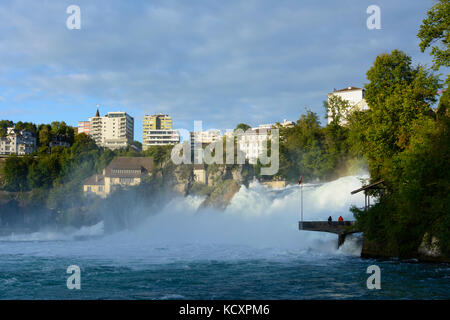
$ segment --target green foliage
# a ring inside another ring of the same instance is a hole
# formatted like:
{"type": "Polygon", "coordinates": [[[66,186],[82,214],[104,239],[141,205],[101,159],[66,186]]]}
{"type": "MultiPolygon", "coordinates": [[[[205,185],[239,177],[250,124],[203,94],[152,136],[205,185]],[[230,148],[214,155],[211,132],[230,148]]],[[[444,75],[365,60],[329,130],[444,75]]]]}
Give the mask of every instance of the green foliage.
{"type": "Polygon", "coordinates": [[[1,120],[0,123],[0,137],[2,137],[6,136],[7,132],[7,128],[9,127],[13,127],[14,125],[15,124],[11,121],[7,120],[1,120]]]}
{"type": "Polygon", "coordinates": [[[153,159],[155,166],[161,165],[165,162],[170,159],[172,148],[173,150],[173,145],[168,145],[166,146],[151,146],[146,150],[143,153],[143,155],[149,157],[153,157],[153,159]]]}
{"type": "MultiPolygon", "coordinates": [[[[301,116],[294,127],[286,128],[280,127],[280,166],[279,173],[276,178],[282,178],[292,181],[297,181],[301,173],[306,181],[314,179],[326,180],[334,178],[338,175],[338,168],[342,167],[351,156],[349,153],[348,138],[348,128],[340,126],[339,121],[341,118],[340,110],[336,110],[335,120],[325,128],[321,126],[317,114],[307,110],[307,114],[301,116]]],[[[260,168],[260,164],[256,164],[256,171],[259,172],[260,168]]]]}
{"type": "Polygon", "coordinates": [[[39,146],[49,146],[50,143],[53,137],[52,130],[51,126],[49,125],[40,124],[38,130],[38,136],[39,146]]]}
{"type": "Polygon", "coordinates": [[[240,123],[236,126],[235,130],[236,130],[240,129],[244,131],[244,132],[251,128],[250,126],[244,123],[240,123]]]}
{"type": "MultiPolygon", "coordinates": [[[[58,147],[53,148],[50,154],[47,146],[41,146],[37,155],[21,157],[11,155],[6,159],[3,171],[5,182],[5,190],[20,192],[30,191],[34,193],[40,190],[39,197],[34,200],[40,203],[45,203],[49,208],[56,209],[75,207],[82,202],[82,185],[85,179],[95,173],[99,173],[116,155],[112,150],[99,148],[91,138],[83,133],[72,138],[74,142],[70,148],[58,147]],[[45,197],[41,193],[45,191],[45,197]]],[[[49,142],[48,138],[52,135],[64,135],[70,139],[72,130],[62,122],[55,122],[51,125],[43,125],[39,126],[40,137],[49,142]]]]}
{"type": "Polygon", "coordinates": [[[433,69],[438,70],[441,66],[450,67],[450,50],[449,46],[450,42],[450,0],[439,0],[427,13],[427,17],[424,19],[417,35],[420,40],[420,48],[422,52],[431,46],[431,54],[433,57],[433,69]]]}
{"type": "Polygon", "coordinates": [[[33,160],[31,157],[18,157],[14,155],[10,155],[6,160],[3,169],[3,174],[5,181],[5,189],[9,191],[18,191],[27,190],[29,186],[27,178],[29,168],[33,160]]]}
{"type": "Polygon", "coordinates": [[[372,67],[367,73],[369,82],[366,86],[365,98],[370,108],[363,120],[365,124],[355,126],[361,131],[355,134],[364,142],[360,144],[364,155],[368,158],[370,172],[373,179],[379,179],[387,174],[386,170],[393,156],[405,150],[413,133],[411,129],[411,123],[419,117],[433,113],[431,107],[436,100],[436,96],[439,85],[438,79],[420,66],[414,68],[411,64],[411,58],[400,51],[395,50],[390,54],[383,54],[377,57],[372,67]]]}
{"type": "Polygon", "coordinates": [[[37,133],[37,128],[35,124],[34,123],[26,122],[24,123],[20,121],[15,124],[14,128],[21,131],[24,130],[28,130],[35,134],[37,133]]]}
{"type": "Polygon", "coordinates": [[[336,95],[330,95],[328,101],[323,101],[323,105],[326,112],[326,119],[332,119],[330,123],[337,126],[346,121],[352,109],[349,102],[336,95]]]}
{"type": "Polygon", "coordinates": [[[384,54],[377,57],[373,67],[366,73],[370,82],[366,86],[366,99],[371,109],[363,113],[356,113],[350,117],[350,127],[349,141],[354,142],[368,160],[372,182],[383,178],[387,188],[387,196],[380,199],[379,203],[365,212],[353,209],[366,238],[374,241],[401,257],[409,257],[414,256],[425,235],[434,236],[439,239],[439,246],[444,256],[450,257],[450,219],[449,200],[450,182],[449,117],[443,112],[438,118],[431,107],[436,100],[436,96],[439,85],[437,78],[422,67],[412,67],[410,58],[400,51],[395,50],[390,54],[384,54]]]}

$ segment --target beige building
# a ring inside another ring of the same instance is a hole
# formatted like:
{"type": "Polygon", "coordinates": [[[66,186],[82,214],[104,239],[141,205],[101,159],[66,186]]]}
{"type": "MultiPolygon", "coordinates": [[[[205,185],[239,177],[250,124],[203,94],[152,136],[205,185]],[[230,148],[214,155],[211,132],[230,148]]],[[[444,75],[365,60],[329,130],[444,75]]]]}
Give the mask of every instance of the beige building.
{"type": "Polygon", "coordinates": [[[145,115],[143,119],[143,151],[147,150],[149,146],[168,145],[172,145],[176,144],[180,142],[180,136],[178,131],[173,130],[173,126],[172,119],[168,114],[161,114],[149,115],[145,115]]]}
{"type": "MultiPolygon", "coordinates": [[[[340,90],[335,90],[331,93],[328,94],[328,102],[330,101],[330,97],[334,95],[339,97],[344,100],[348,101],[351,107],[351,110],[347,110],[347,114],[343,116],[345,116],[349,113],[353,111],[359,110],[360,111],[367,110],[368,106],[364,98],[364,89],[351,86],[340,90]]],[[[329,112],[328,116],[328,123],[331,123],[332,119],[331,116],[331,112],[329,112]]],[[[342,119],[340,124],[345,124],[347,120],[342,119]]]]}
{"type": "MultiPolygon", "coordinates": [[[[134,139],[134,118],[124,112],[119,111],[117,112],[110,112],[103,117],[100,116],[98,108],[95,117],[89,118],[89,132],[83,131],[87,133],[93,138],[97,145],[108,148],[113,150],[127,147],[127,146],[131,145],[134,139]]],[[[87,126],[85,122],[79,122],[79,131],[80,129],[80,124],[82,125],[81,129],[86,130],[87,126]]]]}
{"type": "Polygon", "coordinates": [[[194,180],[195,182],[203,184],[207,184],[208,182],[206,169],[204,164],[194,164],[193,171],[194,180]]]}
{"type": "Polygon", "coordinates": [[[150,176],[154,166],[152,157],[120,157],[113,160],[103,171],[102,175],[93,175],[83,184],[83,190],[85,195],[96,195],[105,198],[112,192],[119,187],[125,188],[129,186],[139,185],[146,176],[150,176]]]}

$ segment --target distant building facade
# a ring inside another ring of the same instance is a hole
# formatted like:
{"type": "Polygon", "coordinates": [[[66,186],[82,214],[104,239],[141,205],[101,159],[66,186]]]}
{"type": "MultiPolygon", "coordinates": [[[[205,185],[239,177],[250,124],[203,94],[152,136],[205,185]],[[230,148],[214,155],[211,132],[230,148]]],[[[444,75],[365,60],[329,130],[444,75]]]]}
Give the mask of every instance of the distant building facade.
{"type": "Polygon", "coordinates": [[[203,156],[203,148],[210,144],[222,139],[222,135],[220,130],[207,130],[205,131],[190,132],[190,137],[191,153],[192,161],[195,163],[200,163],[203,156]],[[197,145],[197,150],[196,148],[197,145]]]}
{"type": "Polygon", "coordinates": [[[78,133],[84,132],[90,135],[94,140],[98,146],[108,148],[113,150],[127,147],[131,145],[134,139],[134,118],[124,112],[119,111],[117,112],[110,112],[104,116],[100,116],[98,108],[95,117],[89,118],[89,126],[85,121],[79,122],[78,133]]]}
{"type": "Polygon", "coordinates": [[[295,126],[295,122],[293,121],[291,121],[284,119],[282,123],[281,122],[281,126],[286,128],[290,128],[295,126]]]}
{"type": "Polygon", "coordinates": [[[79,134],[84,133],[88,135],[89,135],[90,131],[90,121],[79,121],[78,124],[78,129],[77,133],[79,134]]]}
{"type": "Polygon", "coordinates": [[[156,114],[154,115],[145,115],[143,119],[143,139],[142,148],[145,152],[150,146],[172,145],[176,144],[180,142],[180,136],[179,131],[173,130],[173,126],[172,119],[169,115],[165,114],[156,114]]]}
{"type": "Polygon", "coordinates": [[[245,159],[247,159],[250,164],[256,164],[258,159],[263,152],[267,152],[267,141],[270,137],[271,129],[267,129],[266,125],[263,125],[260,127],[248,129],[243,135],[238,135],[237,140],[237,145],[239,150],[245,154],[245,159]]]}
{"type": "Polygon", "coordinates": [[[193,173],[194,181],[201,184],[208,184],[207,174],[205,165],[203,164],[194,164],[193,169],[193,173]]]}
{"type": "Polygon", "coordinates": [[[84,195],[96,195],[105,198],[113,192],[116,188],[120,187],[124,188],[131,186],[139,185],[146,176],[150,176],[154,167],[153,158],[149,157],[120,157],[115,159],[104,169],[102,174],[98,175],[99,174],[94,175],[87,179],[83,186],[84,195]]]}
{"type": "Polygon", "coordinates": [[[63,147],[68,148],[71,146],[69,142],[66,141],[66,137],[64,136],[58,135],[54,137],[53,137],[52,141],[49,143],[49,147],[51,148],[58,147],[63,147]]]}
{"type": "MultiPolygon", "coordinates": [[[[350,86],[340,90],[335,90],[328,94],[328,102],[330,101],[330,97],[334,95],[339,97],[344,100],[348,101],[352,109],[347,111],[347,112],[368,110],[368,106],[364,98],[365,89],[350,86]]],[[[328,124],[332,122],[331,114],[329,111],[328,118],[328,124]]],[[[347,120],[343,119],[340,124],[345,124],[347,120]]]]}
{"type": "Polygon", "coordinates": [[[12,154],[19,155],[26,155],[34,152],[37,148],[37,140],[31,131],[27,130],[17,130],[12,127],[7,128],[7,133],[5,137],[0,137],[0,155],[8,155],[12,154]]]}

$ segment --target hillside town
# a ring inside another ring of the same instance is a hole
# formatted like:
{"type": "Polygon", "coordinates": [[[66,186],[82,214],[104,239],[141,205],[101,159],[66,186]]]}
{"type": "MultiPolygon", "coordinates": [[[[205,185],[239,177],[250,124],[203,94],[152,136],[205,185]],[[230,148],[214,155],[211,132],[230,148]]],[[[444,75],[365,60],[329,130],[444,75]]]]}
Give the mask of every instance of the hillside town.
{"type": "MultiPolygon", "coordinates": [[[[104,116],[100,115],[99,106],[94,116],[85,121],[79,121],[76,130],[77,135],[83,133],[90,136],[98,146],[114,150],[130,147],[136,150],[146,151],[150,146],[157,146],[174,145],[180,143],[181,139],[179,131],[174,128],[171,115],[161,113],[152,115],[144,115],[142,122],[142,147],[134,144],[134,117],[123,111],[108,112],[104,116]]],[[[267,139],[271,129],[278,127],[293,127],[295,122],[284,119],[281,123],[261,124],[255,127],[249,127],[244,134],[239,136],[238,143],[239,149],[251,163],[255,163],[256,159],[262,151],[262,142],[267,139]]],[[[0,138],[0,155],[27,155],[37,151],[37,139],[30,130],[18,130],[13,127],[8,127],[5,135],[0,138]]],[[[348,102],[350,106],[349,111],[366,110],[368,106],[364,98],[364,89],[351,86],[340,90],[335,90],[327,95],[328,102],[334,95],[348,102]]],[[[204,146],[220,140],[224,137],[233,135],[232,131],[223,132],[217,129],[194,131],[190,132],[190,141],[193,152],[195,144],[199,144],[204,146]]],[[[64,140],[64,137],[58,136],[51,141],[51,147],[61,146],[70,148],[70,143],[64,140]]],[[[332,121],[331,113],[328,115],[328,124],[332,121]]]]}
{"type": "MultiPolygon", "coordinates": [[[[144,116],[142,122],[142,143],[137,143],[134,139],[134,117],[123,111],[111,111],[101,116],[98,104],[96,113],[86,121],[79,121],[75,130],[76,134],[84,134],[91,137],[97,146],[112,150],[116,150],[129,148],[138,152],[145,151],[154,146],[172,146],[181,143],[181,136],[179,130],[175,129],[171,115],[161,113],[144,116]]],[[[95,174],[87,179],[83,185],[83,191],[85,195],[95,195],[105,198],[117,187],[124,187],[138,185],[146,176],[150,176],[153,166],[153,159],[147,158],[120,157],[115,159],[105,168],[101,174],[95,174]]],[[[255,127],[245,126],[243,131],[236,138],[237,147],[249,164],[255,165],[261,153],[265,152],[265,143],[271,136],[271,131],[275,128],[293,128],[296,122],[285,119],[277,123],[261,124],[255,127]]],[[[204,149],[209,145],[218,142],[225,138],[234,136],[234,131],[228,130],[224,132],[218,129],[190,131],[189,135],[192,159],[195,165],[193,171],[194,181],[203,184],[208,184],[206,168],[202,161],[204,149]]],[[[38,139],[29,129],[18,130],[13,127],[8,127],[5,136],[0,137],[0,156],[16,155],[21,156],[33,154],[38,149],[38,139]]],[[[327,95],[328,102],[334,97],[338,97],[348,103],[348,109],[344,112],[362,111],[368,108],[367,104],[364,98],[364,89],[350,86],[340,90],[335,89],[327,95]]],[[[70,144],[63,135],[55,135],[49,144],[50,150],[55,147],[70,147],[70,144]]],[[[328,124],[334,119],[329,109],[328,124]]],[[[275,181],[276,186],[284,185],[284,181],[275,181]]],[[[340,125],[345,125],[345,119],[339,119],[340,125]]]]}

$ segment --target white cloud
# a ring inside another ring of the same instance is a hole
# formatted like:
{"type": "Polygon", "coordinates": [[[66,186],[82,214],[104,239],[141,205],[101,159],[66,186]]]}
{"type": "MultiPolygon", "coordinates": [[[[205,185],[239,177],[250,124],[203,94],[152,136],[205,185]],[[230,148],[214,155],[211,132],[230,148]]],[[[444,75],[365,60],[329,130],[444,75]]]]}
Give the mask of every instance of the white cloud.
{"type": "MultiPolygon", "coordinates": [[[[366,71],[378,53],[396,48],[404,49],[409,54],[417,55],[418,49],[416,43],[412,43],[428,4],[410,6],[410,2],[400,1],[409,8],[406,15],[399,4],[382,3],[383,30],[378,32],[365,30],[366,8],[369,1],[307,1],[285,0],[213,1],[209,0],[187,1],[94,1],[81,0],[77,3],[81,8],[82,30],[70,31],[65,28],[65,2],[10,1],[0,4],[0,62],[0,89],[13,91],[8,96],[8,100],[18,104],[45,101],[67,105],[94,101],[106,106],[119,106],[137,117],[142,117],[143,113],[169,112],[174,116],[175,124],[186,126],[198,118],[212,127],[230,128],[239,122],[272,122],[286,118],[297,119],[306,106],[321,114],[326,93],[334,88],[363,84],[366,71]],[[397,30],[393,22],[398,20],[402,22],[397,30]]],[[[66,113],[71,117],[77,117],[76,113],[66,113]]]]}

